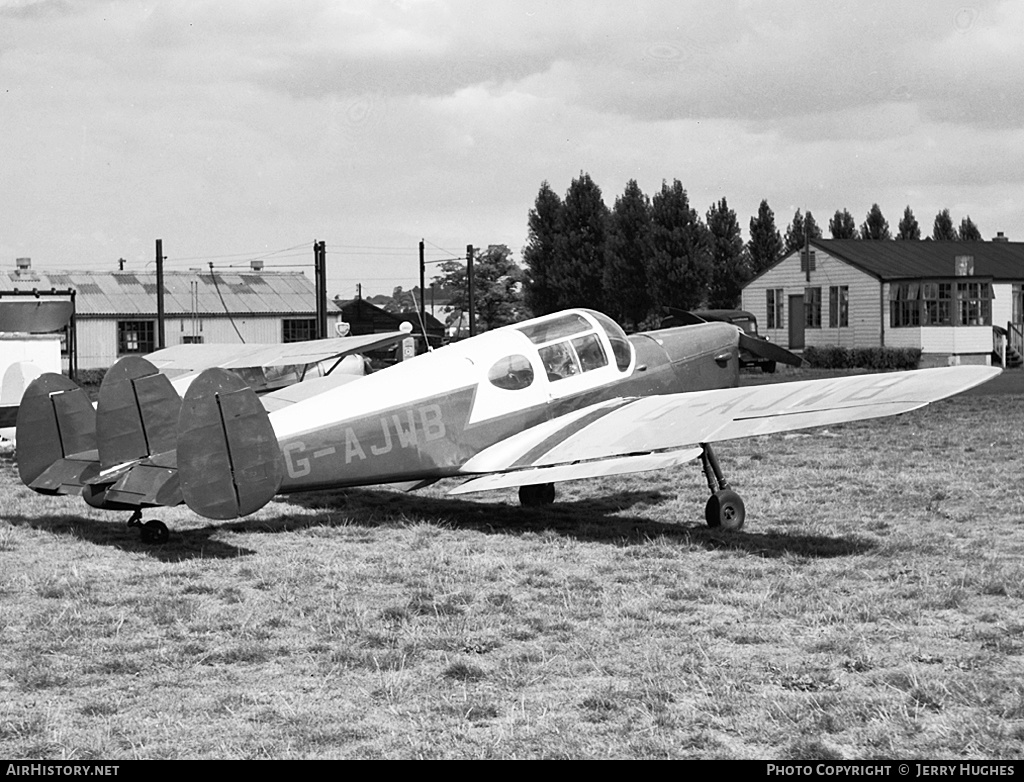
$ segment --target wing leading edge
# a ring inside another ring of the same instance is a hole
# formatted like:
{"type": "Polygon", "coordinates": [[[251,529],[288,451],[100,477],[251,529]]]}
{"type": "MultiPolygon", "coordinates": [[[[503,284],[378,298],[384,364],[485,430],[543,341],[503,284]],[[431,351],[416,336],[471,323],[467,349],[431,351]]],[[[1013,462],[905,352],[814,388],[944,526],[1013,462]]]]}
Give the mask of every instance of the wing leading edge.
{"type": "Polygon", "coordinates": [[[964,366],[724,389],[620,400],[595,405],[587,423],[580,427],[581,411],[518,434],[479,453],[462,467],[464,475],[506,473],[506,479],[476,478],[459,487],[452,493],[655,469],[659,460],[645,460],[646,455],[675,453],[682,461],[697,456],[690,449],[700,444],[887,416],[913,410],[983,383],[1001,372],[997,367],[964,366]],[[605,471],[594,465],[608,461],[605,471]]]}

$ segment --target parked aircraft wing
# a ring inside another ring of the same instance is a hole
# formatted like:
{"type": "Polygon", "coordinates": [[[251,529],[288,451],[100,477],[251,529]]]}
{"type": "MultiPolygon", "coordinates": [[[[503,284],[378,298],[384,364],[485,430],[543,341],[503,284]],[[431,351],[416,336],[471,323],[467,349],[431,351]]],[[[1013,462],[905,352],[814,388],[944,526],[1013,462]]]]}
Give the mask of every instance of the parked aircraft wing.
{"type": "Polygon", "coordinates": [[[572,414],[518,434],[479,453],[462,467],[463,474],[486,473],[561,465],[677,449],[698,444],[873,418],[906,412],[978,385],[1000,373],[998,367],[964,366],[703,391],[606,402],[572,414]]]}
{"type": "Polygon", "coordinates": [[[587,478],[601,477],[674,467],[697,458],[701,455],[703,449],[696,447],[663,452],[607,458],[591,461],[545,467],[526,468],[503,473],[498,473],[471,479],[449,492],[450,496],[480,491],[509,488],[533,484],[550,483],[587,478]]]}
{"type": "Polygon", "coordinates": [[[147,355],[147,359],[160,371],[198,372],[211,367],[225,368],[264,367],[310,364],[320,361],[382,348],[399,342],[409,335],[403,332],[397,331],[377,334],[355,336],[282,344],[193,344],[172,346],[147,355]]]}

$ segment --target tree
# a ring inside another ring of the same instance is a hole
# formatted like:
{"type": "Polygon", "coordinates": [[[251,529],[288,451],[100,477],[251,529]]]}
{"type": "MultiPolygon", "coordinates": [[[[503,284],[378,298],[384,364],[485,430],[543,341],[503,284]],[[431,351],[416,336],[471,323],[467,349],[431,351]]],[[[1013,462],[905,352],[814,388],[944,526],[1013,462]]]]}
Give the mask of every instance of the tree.
{"type": "Polygon", "coordinates": [[[725,197],[710,207],[706,217],[711,246],[712,264],[708,298],[708,306],[714,308],[735,308],[740,302],[742,287],[750,278],[750,265],[735,212],[728,207],[725,197]]]}
{"type": "Polygon", "coordinates": [[[699,307],[706,300],[711,274],[711,254],[708,230],[689,203],[687,194],[678,179],[671,186],[664,182],[661,191],[652,198],[651,253],[648,268],[648,277],[652,301],[657,308],[666,306],[687,309],[699,307]]]}
{"type": "Polygon", "coordinates": [[[959,231],[959,237],[960,241],[983,241],[980,232],[969,216],[962,219],[959,231]]]}
{"type": "Polygon", "coordinates": [[[773,212],[769,206],[767,200],[762,200],[756,218],[751,218],[749,225],[750,239],[747,246],[752,276],[759,274],[777,261],[782,254],[784,246],[781,235],[775,225],[773,212]]]}
{"type": "Polygon", "coordinates": [[[604,293],[608,314],[622,324],[629,322],[635,331],[648,315],[652,306],[646,271],[647,260],[650,252],[651,210],[650,199],[642,192],[635,180],[629,180],[622,196],[617,197],[610,215],[606,245],[606,260],[603,279],[604,293]]]}
{"type": "Polygon", "coordinates": [[[902,240],[921,240],[921,233],[919,225],[909,205],[907,205],[904,212],[898,227],[898,233],[895,239],[902,240]]]}
{"type": "Polygon", "coordinates": [[[383,305],[383,309],[389,313],[398,314],[413,311],[417,311],[419,307],[416,292],[418,288],[411,291],[403,291],[402,286],[396,286],[393,290],[391,297],[383,305]]]}
{"type": "Polygon", "coordinates": [[[527,307],[535,316],[553,312],[558,309],[557,292],[552,283],[556,262],[555,245],[558,234],[562,201],[550,187],[548,181],[543,181],[533,209],[529,212],[528,223],[529,231],[527,243],[523,250],[523,260],[526,268],[524,286],[524,296],[527,307]]]}
{"type": "Polygon", "coordinates": [[[805,246],[807,239],[821,239],[821,231],[814,220],[813,215],[809,210],[805,218],[797,208],[792,222],[786,232],[784,243],[786,253],[801,249],[805,246]]]}
{"type": "MultiPolygon", "coordinates": [[[[524,271],[516,264],[508,247],[504,245],[489,245],[487,249],[474,255],[474,301],[477,331],[481,332],[523,320],[526,314],[523,296],[524,271]]],[[[444,262],[440,267],[442,274],[434,278],[436,283],[451,292],[450,305],[459,317],[468,310],[468,289],[467,264],[462,260],[444,262]]]]}
{"type": "Polygon", "coordinates": [[[875,202],[867,214],[865,222],[860,226],[861,238],[867,240],[887,240],[892,238],[887,221],[882,214],[879,205],[875,202]]]}
{"type": "Polygon", "coordinates": [[[858,238],[857,230],[855,221],[851,213],[844,208],[841,212],[837,210],[829,222],[829,229],[833,239],[854,239],[858,238]]]}
{"type": "Polygon", "coordinates": [[[957,231],[953,225],[951,217],[948,209],[942,209],[935,217],[933,228],[932,238],[937,241],[955,241],[959,239],[957,231]]]}
{"type": "Polygon", "coordinates": [[[555,309],[574,307],[589,307],[601,310],[605,308],[603,293],[606,236],[609,211],[603,201],[600,189],[587,173],[582,173],[570,185],[562,204],[554,246],[554,260],[550,281],[555,293],[555,309]]]}

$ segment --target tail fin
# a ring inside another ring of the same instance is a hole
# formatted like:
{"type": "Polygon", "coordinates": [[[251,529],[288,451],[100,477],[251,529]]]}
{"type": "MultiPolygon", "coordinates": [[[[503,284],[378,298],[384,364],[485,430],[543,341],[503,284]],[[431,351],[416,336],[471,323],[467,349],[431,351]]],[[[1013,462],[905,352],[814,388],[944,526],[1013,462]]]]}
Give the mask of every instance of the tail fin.
{"type": "Polygon", "coordinates": [[[101,468],[106,470],[116,466],[173,450],[176,446],[176,429],[182,401],[166,376],[161,374],[149,361],[141,357],[129,356],[118,360],[105,374],[100,388],[96,412],[97,445],[101,468]]]}
{"type": "Polygon", "coordinates": [[[269,416],[252,390],[236,375],[224,369],[208,369],[198,376],[186,392],[179,418],[177,440],[177,464],[183,499],[193,511],[207,518],[222,520],[248,515],[262,507],[276,494],[283,477],[283,461],[269,416]]]}
{"type": "Polygon", "coordinates": [[[99,471],[96,443],[96,413],[85,391],[67,377],[53,373],[44,373],[31,382],[22,397],[17,416],[17,457],[19,474],[23,483],[40,493],[51,494],[79,493],[86,481],[99,471]]]}

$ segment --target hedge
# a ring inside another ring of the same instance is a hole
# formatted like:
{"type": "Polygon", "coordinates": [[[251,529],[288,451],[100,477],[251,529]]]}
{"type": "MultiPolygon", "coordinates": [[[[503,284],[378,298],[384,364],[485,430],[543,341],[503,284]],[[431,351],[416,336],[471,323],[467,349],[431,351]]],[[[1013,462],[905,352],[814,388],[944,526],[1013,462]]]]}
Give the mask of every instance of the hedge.
{"type": "Polygon", "coordinates": [[[920,348],[893,348],[879,347],[850,349],[836,346],[812,347],[803,350],[803,357],[812,368],[837,369],[864,368],[876,370],[910,370],[918,367],[922,352],[920,348]]]}

